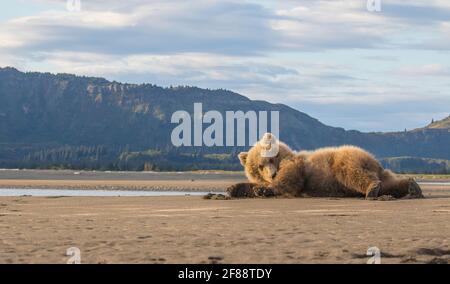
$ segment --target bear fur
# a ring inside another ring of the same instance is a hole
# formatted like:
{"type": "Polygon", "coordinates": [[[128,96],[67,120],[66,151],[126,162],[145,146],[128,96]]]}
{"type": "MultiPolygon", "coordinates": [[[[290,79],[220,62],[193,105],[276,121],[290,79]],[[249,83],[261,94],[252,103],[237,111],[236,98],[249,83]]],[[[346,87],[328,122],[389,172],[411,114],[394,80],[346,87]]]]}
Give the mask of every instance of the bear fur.
{"type": "Polygon", "coordinates": [[[318,197],[364,197],[368,199],[376,199],[380,197],[407,198],[423,198],[422,191],[418,184],[411,178],[402,178],[398,177],[390,171],[383,168],[373,155],[355,146],[347,146],[323,148],[313,151],[294,152],[285,144],[279,141],[271,133],[266,133],[262,139],[258,142],[247,152],[240,153],[239,158],[250,183],[241,183],[228,188],[228,194],[232,197],[267,197],[276,196],[299,197],[305,196],[318,197]],[[275,145],[276,142],[277,150],[276,155],[264,155],[269,149],[275,145]]]}

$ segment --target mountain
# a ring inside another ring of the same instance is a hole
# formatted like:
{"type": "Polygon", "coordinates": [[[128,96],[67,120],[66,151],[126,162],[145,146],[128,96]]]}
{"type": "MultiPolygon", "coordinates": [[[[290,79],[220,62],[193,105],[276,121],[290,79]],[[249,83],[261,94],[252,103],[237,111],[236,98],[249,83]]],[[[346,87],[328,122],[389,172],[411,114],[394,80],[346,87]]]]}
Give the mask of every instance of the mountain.
{"type": "Polygon", "coordinates": [[[438,121],[434,121],[429,125],[425,128],[432,129],[450,129],[450,116],[442,120],[438,121]]]}
{"type": "Polygon", "coordinates": [[[447,123],[435,123],[429,126],[410,131],[390,133],[365,133],[327,126],[306,114],[284,105],[252,100],[239,94],[225,90],[212,90],[185,86],[165,88],[150,84],[125,84],[100,78],[79,76],[69,74],[27,73],[9,67],[0,69],[0,167],[61,167],[99,169],[176,170],[210,168],[221,169],[240,169],[235,155],[245,147],[174,147],[170,141],[171,131],[176,125],[171,123],[171,115],[178,110],[186,110],[192,114],[194,102],[203,102],[203,111],[216,110],[225,115],[225,111],[280,111],[280,138],[295,149],[312,149],[320,147],[347,144],[355,144],[370,151],[380,158],[406,156],[425,158],[450,159],[450,129],[447,123]]]}

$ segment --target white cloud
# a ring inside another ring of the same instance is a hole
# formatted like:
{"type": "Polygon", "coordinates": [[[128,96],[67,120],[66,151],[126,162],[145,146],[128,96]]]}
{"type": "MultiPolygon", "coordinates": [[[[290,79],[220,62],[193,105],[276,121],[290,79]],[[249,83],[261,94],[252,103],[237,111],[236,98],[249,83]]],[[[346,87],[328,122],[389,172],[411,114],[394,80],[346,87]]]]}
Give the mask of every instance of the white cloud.
{"type": "MultiPolygon", "coordinates": [[[[313,110],[315,106],[328,106],[331,113],[338,106],[353,105],[362,106],[394,104],[399,107],[409,101],[421,106],[432,98],[438,100],[449,93],[438,81],[449,74],[448,53],[450,49],[450,2],[445,0],[382,1],[384,9],[379,14],[366,11],[366,0],[350,0],[260,1],[162,1],[117,1],[82,1],[82,12],[72,13],[65,10],[65,0],[37,0],[37,2],[55,3],[52,10],[10,20],[0,25],[0,65],[11,65],[27,70],[74,73],[85,75],[102,76],[120,81],[145,82],[167,85],[185,84],[213,88],[225,88],[240,92],[252,98],[305,106],[313,110]],[[441,54],[428,58],[424,50],[439,50],[441,54]],[[399,51],[411,51],[415,54],[408,58],[399,51]],[[393,51],[379,56],[379,50],[393,51]],[[362,51],[359,56],[354,54],[356,50],[362,51]]],[[[360,114],[361,125],[373,125],[360,114]]]]}
{"type": "MultiPolygon", "coordinates": [[[[408,48],[409,41],[403,38],[407,33],[416,32],[417,28],[431,33],[439,43],[439,49],[450,48],[450,43],[438,39],[448,32],[448,24],[440,18],[450,15],[449,5],[438,0],[426,5],[423,1],[417,1],[426,12],[422,16],[412,2],[391,1],[382,13],[371,13],[365,10],[365,2],[360,0],[310,1],[294,2],[272,9],[249,2],[196,0],[198,1],[83,1],[83,11],[78,13],[67,12],[64,8],[64,1],[52,1],[61,3],[61,8],[30,16],[14,19],[0,27],[1,46],[3,49],[20,47],[26,51],[46,51],[55,50],[93,52],[110,54],[125,53],[154,53],[203,52],[237,55],[262,54],[273,51],[306,50],[310,51],[340,48],[408,48]],[[417,21],[416,17],[422,19],[430,19],[434,17],[439,28],[432,26],[423,27],[422,22],[417,21]],[[410,17],[406,17],[403,9],[410,13],[417,13],[410,17]]],[[[429,46],[426,38],[418,38],[414,46],[429,46]]]]}

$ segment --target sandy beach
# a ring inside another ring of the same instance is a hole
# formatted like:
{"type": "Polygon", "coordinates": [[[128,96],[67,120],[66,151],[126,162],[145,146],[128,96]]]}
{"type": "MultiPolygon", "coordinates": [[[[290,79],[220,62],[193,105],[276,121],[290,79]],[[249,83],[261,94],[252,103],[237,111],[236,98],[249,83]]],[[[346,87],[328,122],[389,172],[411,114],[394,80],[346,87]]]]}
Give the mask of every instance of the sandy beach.
{"type": "Polygon", "coordinates": [[[355,199],[310,198],[304,199],[205,200],[198,196],[152,197],[0,197],[0,263],[66,263],[69,258],[66,254],[67,248],[74,247],[81,249],[81,263],[366,263],[369,258],[366,254],[367,249],[374,246],[380,249],[382,263],[450,263],[450,187],[443,185],[426,185],[423,190],[427,198],[422,200],[374,201],[355,199]]]}

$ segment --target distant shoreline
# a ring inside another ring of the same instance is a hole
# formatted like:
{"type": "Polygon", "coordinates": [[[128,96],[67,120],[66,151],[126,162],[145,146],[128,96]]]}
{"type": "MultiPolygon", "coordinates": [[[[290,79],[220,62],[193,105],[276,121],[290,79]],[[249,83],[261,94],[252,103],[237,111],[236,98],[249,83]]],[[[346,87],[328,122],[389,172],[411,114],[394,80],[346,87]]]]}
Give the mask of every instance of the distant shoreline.
{"type": "MultiPolygon", "coordinates": [[[[224,192],[226,188],[236,183],[243,182],[247,180],[243,172],[204,171],[190,172],[110,172],[88,171],[56,170],[0,170],[0,188],[19,189],[65,189],[110,190],[137,191],[175,191],[198,192],[224,192]]],[[[434,183],[445,182],[450,182],[450,176],[434,175],[405,175],[407,176],[414,177],[420,182],[430,182],[434,183]]]]}
{"type": "Polygon", "coordinates": [[[164,191],[186,191],[195,192],[199,191],[214,192],[223,192],[229,186],[239,182],[244,182],[246,179],[243,172],[221,172],[219,171],[211,172],[108,172],[54,170],[0,170],[0,188],[23,189],[79,189],[102,190],[164,191]]]}

